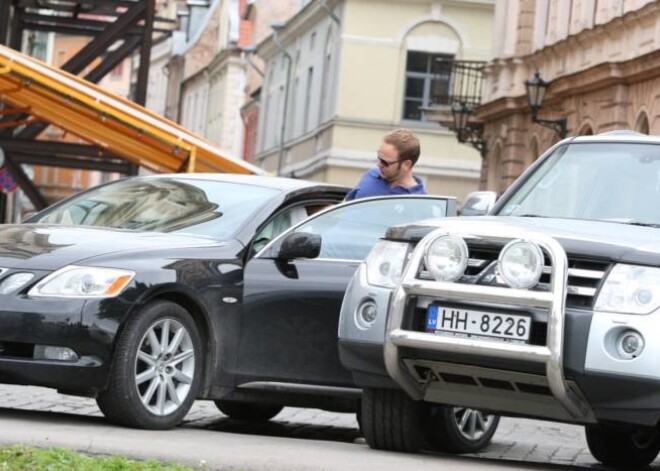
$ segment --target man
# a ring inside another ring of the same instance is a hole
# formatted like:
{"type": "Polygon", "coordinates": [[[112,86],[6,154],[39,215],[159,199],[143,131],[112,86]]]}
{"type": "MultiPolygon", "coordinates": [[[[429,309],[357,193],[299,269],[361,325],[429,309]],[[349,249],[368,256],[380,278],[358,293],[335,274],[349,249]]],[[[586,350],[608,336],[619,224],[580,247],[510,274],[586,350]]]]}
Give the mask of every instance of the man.
{"type": "Polygon", "coordinates": [[[412,170],[420,155],[420,146],[419,141],[412,132],[406,129],[397,129],[385,135],[377,154],[377,167],[366,172],[361,178],[358,184],[347,194],[345,201],[374,196],[414,194],[427,194],[421,180],[413,174],[412,170]]]}

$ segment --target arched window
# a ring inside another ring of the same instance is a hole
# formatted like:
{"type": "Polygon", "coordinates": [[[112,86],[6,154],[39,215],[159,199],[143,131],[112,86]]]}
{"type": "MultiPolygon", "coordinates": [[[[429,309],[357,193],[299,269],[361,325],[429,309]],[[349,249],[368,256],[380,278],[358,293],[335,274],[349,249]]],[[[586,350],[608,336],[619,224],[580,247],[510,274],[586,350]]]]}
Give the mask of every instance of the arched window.
{"type": "Polygon", "coordinates": [[[421,109],[436,104],[448,104],[450,81],[450,68],[441,66],[439,61],[454,59],[460,48],[460,39],[455,31],[446,24],[434,21],[422,23],[416,26],[409,31],[405,39],[405,69],[403,93],[402,120],[427,121],[421,109]]]}
{"type": "Polygon", "coordinates": [[[638,117],[635,127],[636,131],[646,135],[650,134],[650,128],[648,118],[646,113],[642,112],[638,117]]]}
{"type": "Polygon", "coordinates": [[[578,134],[582,136],[586,136],[593,135],[594,133],[592,128],[590,124],[586,124],[584,125],[583,125],[578,134]]]}

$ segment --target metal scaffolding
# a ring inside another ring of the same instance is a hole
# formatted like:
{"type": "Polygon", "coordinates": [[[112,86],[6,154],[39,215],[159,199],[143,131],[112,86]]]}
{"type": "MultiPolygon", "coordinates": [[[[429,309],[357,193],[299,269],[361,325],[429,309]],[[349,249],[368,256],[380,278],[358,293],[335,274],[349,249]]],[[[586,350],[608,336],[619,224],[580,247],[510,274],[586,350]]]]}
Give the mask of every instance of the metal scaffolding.
{"type": "MultiPolygon", "coordinates": [[[[36,209],[43,209],[48,204],[39,189],[23,170],[20,164],[28,164],[134,174],[141,165],[157,172],[192,171],[244,173],[262,173],[259,169],[240,160],[227,157],[210,143],[179,126],[143,108],[146,98],[152,40],[155,34],[169,34],[175,27],[175,21],[156,18],[154,12],[155,1],[135,0],[0,0],[0,146],[5,150],[5,167],[13,176],[36,209]],[[58,70],[19,52],[26,39],[23,34],[27,31],[43,31],[91,37],[90,41],[58,70]],[[140,57],[132,103],[94,85],[136,51],[140,57]],[[49,125],[54,125],[83,139],[87,145],[37,139],[49,125]]],[[[4,206],[0,200],[0,217],[4,206]]]]}

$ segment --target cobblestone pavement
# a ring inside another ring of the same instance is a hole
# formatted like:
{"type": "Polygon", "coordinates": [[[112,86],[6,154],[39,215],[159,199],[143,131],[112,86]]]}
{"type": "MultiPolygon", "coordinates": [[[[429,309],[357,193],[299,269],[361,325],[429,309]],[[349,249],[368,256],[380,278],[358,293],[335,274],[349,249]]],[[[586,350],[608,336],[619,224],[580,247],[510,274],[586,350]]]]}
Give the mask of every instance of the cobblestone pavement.
{"type": "MultiPolygon", "coordinates": [[[[587,448],[582,427],[549,422],[520,419],[503,418],[490,446],[477,456],[494,460],[522,461],[556,465],[569,468],[599,468],[587,448]]],[[[242,434],[251,434],[307,439],[363,443],[353,414],[332,413],[314,409],[285,408],[271,423],[256,425],[230,420],[221,414],[210,401],[198,401],[186,418],[184,427],[242,434]]],[[[5,408],[84,415],[102,416],[93,399],[61,395],[44,388],[0,385],[0,407],[5,408]]]]}

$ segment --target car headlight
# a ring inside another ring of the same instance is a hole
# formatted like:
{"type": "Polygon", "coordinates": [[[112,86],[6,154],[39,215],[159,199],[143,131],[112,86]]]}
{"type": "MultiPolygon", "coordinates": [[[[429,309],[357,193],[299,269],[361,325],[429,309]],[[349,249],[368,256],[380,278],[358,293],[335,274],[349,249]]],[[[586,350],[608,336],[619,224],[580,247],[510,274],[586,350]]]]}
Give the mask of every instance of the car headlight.
{"type": "Polygon", "coordinates": [[[407,254],[410,246],[406,243],[386,241],[381,241],[374,246],[366,260],[367,276],[367,280],[370,285],[392,288],[396,287],[400,281],[407,254]]]}
{"type": "Polygon", "coordinates": [[[49,275],[31,289],[28,296],[43,297],[101,298],[112,297],[118,295],[136,275],[133,271],[120,269],[96,267],[67,266],[49,275]]]}
{"type": "Polygon", "coordinates": [[[660,268],[655,268],[621,264],[616,264],[608,275],[597,298],[594,309],[600,311],[628,314],[648,314],[660,307],[660,268]]]}
{"type": "Polygon", "coordinates": [[[468,248],[466,243],[462,237],[451,235],[441,235],[434,240],[429,246],[424,256],[425,265],[431,275],[438,281],[454,281],[460,278],[465,272],[468,261],[468,248]]]}
{"type": "Polygon", "coordinates": [[[539,281],[544,265],[544,256],[539,246],[534,243],[522,240],[515,240],[508,243],[501,252],[498,260],[499,272],[506,283],[512,288],[525,289],[535,286],[539,281]]]}

